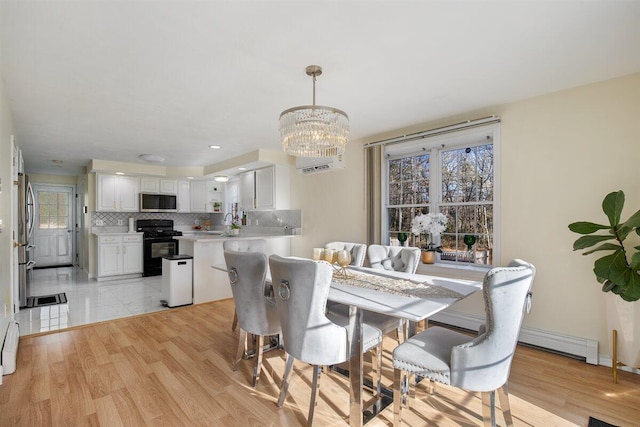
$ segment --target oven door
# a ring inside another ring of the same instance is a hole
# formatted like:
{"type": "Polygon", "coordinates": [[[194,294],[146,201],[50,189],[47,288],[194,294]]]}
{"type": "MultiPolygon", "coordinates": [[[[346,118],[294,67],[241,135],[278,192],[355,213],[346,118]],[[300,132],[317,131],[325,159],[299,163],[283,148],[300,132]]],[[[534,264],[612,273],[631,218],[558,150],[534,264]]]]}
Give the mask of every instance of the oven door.
{"type": "Polygon", "coordinates": [[[171,238],[164,237],[160,238],[144,238],[144,276],[153,276],[162,274],[162,257],[169,256],[178,255],[179,251],[178,241],[171,238]]]}

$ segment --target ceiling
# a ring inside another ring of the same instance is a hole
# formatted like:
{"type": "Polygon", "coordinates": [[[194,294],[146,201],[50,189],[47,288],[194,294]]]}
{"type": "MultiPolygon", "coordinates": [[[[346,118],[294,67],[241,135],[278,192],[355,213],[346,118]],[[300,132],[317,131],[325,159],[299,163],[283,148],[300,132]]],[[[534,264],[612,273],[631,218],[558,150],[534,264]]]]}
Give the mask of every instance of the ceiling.
{"type": "Polygon", "coordinates": [[[138,155],[150,153],[165,157],[164,167],[207,166],[260,148],[279,150],[278,117],[284,109],[312,102],[312,81],[304,72],[306,65],[319,64],[324,70],[317,83],[317,103],[342,109],[349,115],[352,141],[401,128],[640,71],[640,1],[265,1],[61,1],[1,0],[1,64],[19,146],[23,149],[27,173],[76,174],[92,159],[144,163],[138,155]],[[223,147],[217,151],[207,147],[212,144],[223,147]]]}

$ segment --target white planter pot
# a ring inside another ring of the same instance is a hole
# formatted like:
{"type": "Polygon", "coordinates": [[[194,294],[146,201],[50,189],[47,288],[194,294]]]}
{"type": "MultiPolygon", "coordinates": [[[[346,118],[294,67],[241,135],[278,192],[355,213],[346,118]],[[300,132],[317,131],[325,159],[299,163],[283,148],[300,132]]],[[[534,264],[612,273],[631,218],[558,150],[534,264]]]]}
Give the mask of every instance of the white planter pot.
{"type": "Polygon", "coordinates": [[[628,302],[608,291],[605,295],[605,301],[607,322],[609,333],[613,330],[617,330],[617,359],[625,365],[631,367],[640,367],[640,301],[632,302],[628,302]]]}

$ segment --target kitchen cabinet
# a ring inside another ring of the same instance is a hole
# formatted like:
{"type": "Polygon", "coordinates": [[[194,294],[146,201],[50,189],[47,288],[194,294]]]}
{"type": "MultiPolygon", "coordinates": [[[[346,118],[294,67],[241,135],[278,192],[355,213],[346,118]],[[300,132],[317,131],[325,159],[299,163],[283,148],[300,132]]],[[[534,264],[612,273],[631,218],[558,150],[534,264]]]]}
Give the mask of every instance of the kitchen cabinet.
{"type": "Polygon", "coordinates": [[[140,177],[140,192],[147,193],[177,194],[178,184],[178,180],[166,179],[162,179],[150,177],[140,177]]]}
{"type": "Polygon", "coordinates": [[[139,179],[135,177],[105,174],[96,174],[96,211],[121,212],[137,212],[139,209],[139,179]]]}
{"type": "Polygon", "coordinates": [[[214,212],[222,212],[223,193],[220,183],[213,181],[191,181],[190,186],[190,212],[205,212],[209,213],[214,212]],[[219,210],[215,211],[214,204],[214,203],[220,203],[219,210]]]}
{"type": "Polygon", "coordinates": [[[121,234],[99,235],[97,239],[97,278],[99,281],[108,278],[120,278],[113,276],[132,275],[140,275],[143,271],[143,238],[142,233],[131,233],[127,234],[121,234]]]}
{"type": "Polygon", "coordinates": [[[178,180],[177,183],[177,212],[182,213],[190,213],[190,182],[185,180],[178,180]]]}
{"type": "Polygon", "coordinates": [[[191,181],[190,186],[190,211],[195,213],[206,212],[207,210],[207,181],[191,181]]]}
{"type": "Polygon", "coordinates": [[[284,165],[275,165],[247,172],[240,175],[240,210],[258,210],[289,209],[290,205],[290,187],[289,168],[284,165]]]}

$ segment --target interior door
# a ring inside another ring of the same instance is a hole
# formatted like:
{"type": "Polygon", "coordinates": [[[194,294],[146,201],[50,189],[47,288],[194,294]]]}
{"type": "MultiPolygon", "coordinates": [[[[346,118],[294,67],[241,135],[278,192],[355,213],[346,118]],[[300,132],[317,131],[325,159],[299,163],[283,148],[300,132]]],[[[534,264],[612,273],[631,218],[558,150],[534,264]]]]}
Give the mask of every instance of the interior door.
{"type": "Polygon", "coordinates": [[[73,265],[73,237],[74,231],[73,214],[73,199],[74,190],[72,186],[50,186],[33,184],[35,196],[35,223],[33,234],[36,267],[47,267],[73,265]]]}

